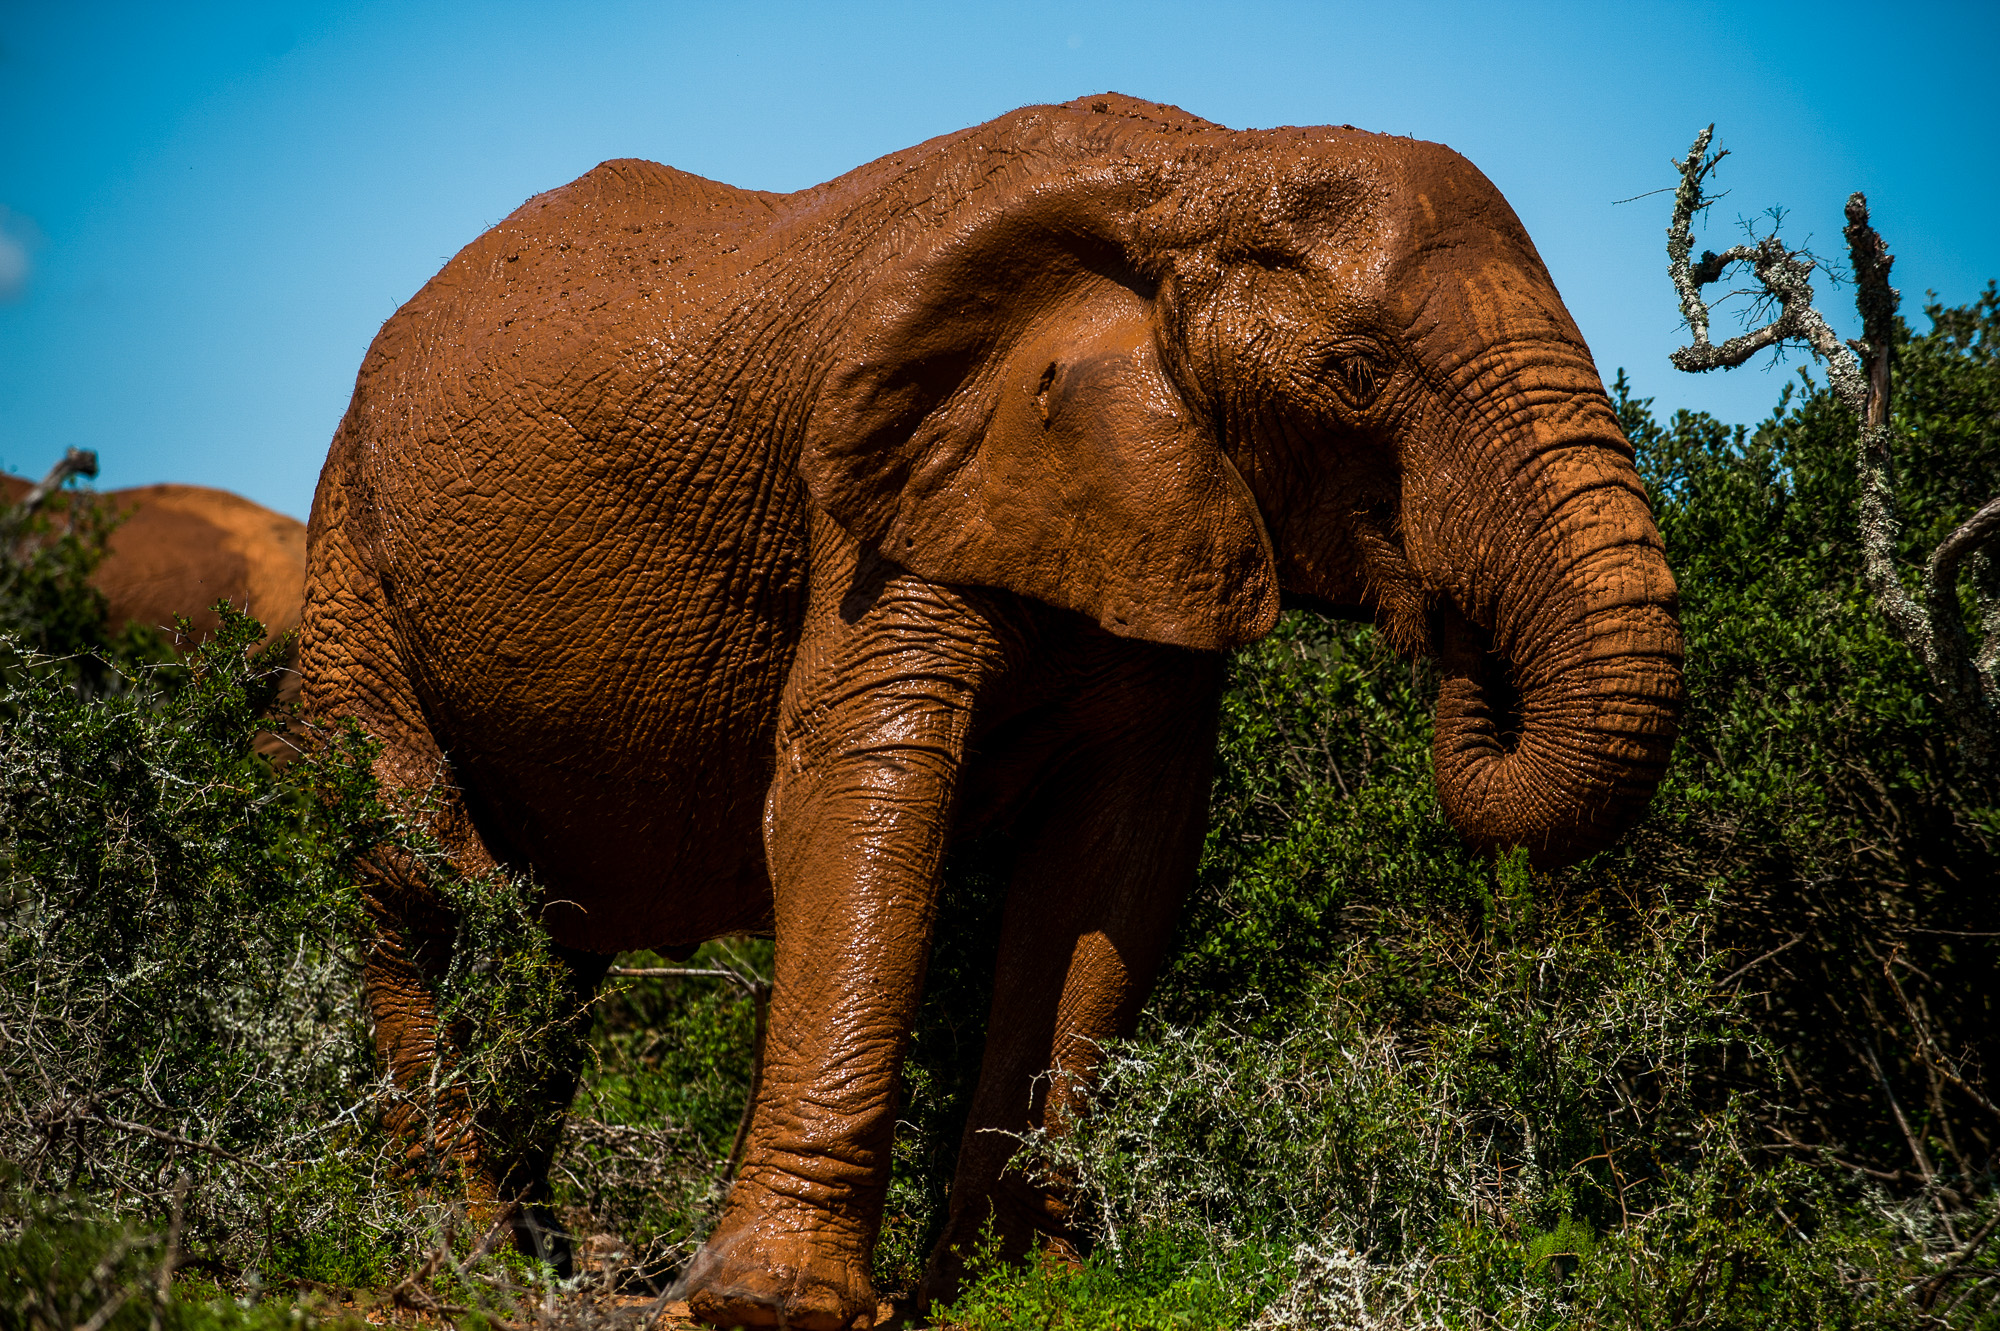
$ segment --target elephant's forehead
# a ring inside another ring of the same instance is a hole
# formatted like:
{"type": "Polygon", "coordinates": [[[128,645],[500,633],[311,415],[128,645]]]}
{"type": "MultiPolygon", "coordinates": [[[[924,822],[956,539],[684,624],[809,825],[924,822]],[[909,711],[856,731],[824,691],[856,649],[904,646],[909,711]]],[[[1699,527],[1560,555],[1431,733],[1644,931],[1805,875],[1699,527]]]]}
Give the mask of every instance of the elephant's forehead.
{"type": "Polygon", "coordinates": [[[1576,328],[1531,242],[1517,229],[1464,226],[1448,231],[1438,231],[1401,250],[1390,265],[1383,298],[1388,313],[1415,337],[1443,336],[1463,345],[1501,345],[1519,339],[1578,338],[1576,328]]]}
{"type": "Polygon", "coordinates": [[[1574,336],[1574,326],[1532,241],[1506,200],[1481,174],[1455,155],[1417,160],[1411,168],[1388,178],[1386,195],[1373,217],[1372,237],[1382,257],[1380,290],[1386,311],[1416,333],[1428,327],[1489,340],[1549,333],[1574,336]]]}
{"type": "Polygon", "coordinates": [[[1274,216],[1321,220],[1363,212],[1397,218],[1414,230],[1447,226],[1466,216],[1512,215],[1498,189],[1468,160],[1444,145],[1360,131],[1324,130],[1274,140],[1253,133],[1214,158],[1211,168],[1232,194],[1274,216]]]}
{"type": "Polygon", "coordinates": [[[1291,253],[1325,275],[1340,289],[1362,298],[1414,292],[1428,281],[1462,282],[1477,274],[1542,270],[1540,260],[1514,212],[1497,189],[1469,161],[1442,145],[1356,131],[1291,131],[1282,140],[1256,133],[1242,135],[1234,150],[1221,152],[1168,203],[1189,230],[1208,229],[1226,259],[1264,247],[1291,253]]]}

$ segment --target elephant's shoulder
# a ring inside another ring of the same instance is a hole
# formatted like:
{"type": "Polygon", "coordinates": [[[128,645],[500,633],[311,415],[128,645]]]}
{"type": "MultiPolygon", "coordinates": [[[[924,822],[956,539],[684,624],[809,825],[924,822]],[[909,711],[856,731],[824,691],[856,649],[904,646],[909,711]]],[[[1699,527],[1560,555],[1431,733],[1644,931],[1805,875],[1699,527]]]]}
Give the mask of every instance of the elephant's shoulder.
{"type": "Polygon", "coordinates": [[[698,219],[710,227],[769,219],[786,196],[772,192],[743,189],[642,158],[607,160],[570,183],[529,200],[519,212],[526,214],[553,212],[572,213],[589,212],[614,225],[698,219]]]}

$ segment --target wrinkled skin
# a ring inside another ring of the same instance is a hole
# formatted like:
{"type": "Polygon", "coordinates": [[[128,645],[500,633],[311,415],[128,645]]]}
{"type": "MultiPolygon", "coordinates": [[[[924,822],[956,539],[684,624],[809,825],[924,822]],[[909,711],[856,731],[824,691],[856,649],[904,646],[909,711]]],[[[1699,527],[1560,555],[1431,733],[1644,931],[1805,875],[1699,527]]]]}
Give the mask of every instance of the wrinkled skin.
{"type": "MultiPolygon", "coordinates": [[[[1173,109],[1111,95],[1017,112],[790,196],[742,191],[642,161],[613,162],[530,202],[464,250],[380,331],[332,447],[313,511],[304,665],[313,707],[357,717],[385,742],[380,775],[401,790],[446,789],[441,829],[463,864],[531,868],[546,891],[545,925],[570,958],[580,1002],[615,950],[772,931],[777,963],[764,1074],[741,1176],[687,1283],[696,1315],[716,1324],[860,1327],[875,1315],[868,1260],[882,1214],[898,1075],[926,967],[940,860],[958,838],[996,837],[1014,852],[983,1068],[941,1242],[919,1297],[946,1297],[984,1220],[1012,1253],[1068,1230],[1065,1198],[1002,1174],[1013,1133],[1065,1121],[1105,1039],[1131,1030],[1197,864],[1225,650],[1270,629],[1282,597],[1379,622],[1403,649],[1442,661],[1436,771],[1447,809],[1468,840],[1558,862],[1602,848],[1639,812],[1664,769],[1682,697],[1675,592],[1631,457],[1585,347],[1522,227],[1489,182],[1447,148],[1340,128],[1230,132],[1173,109]]],[[[452,921],[404,864],[381,862],[369,892],[382,929],[368,977],[379,1051],[406,1082],[450,1051],[427,988],[448,959],[452,921]]],[[[456,1142],[478,1201],[537,1200],[548,1143],[499,1154],[468,1124],[456,1142]]]]}
{"type": "MultiPolygon", "coordinates": [[[[272,639],[299,628],[303,612],[307,530],[305,524],[224,490],[177,484],[158,484],[99,493],[98,499],[121,518],[90,581],[106,597],[108,625],[114,632],[130,622],[172,633],[176,616],[186,616],[197,638],[211,633],[220,625],[212,606],[225,599],[261,622],[272,639]]],[[[31,490],[28,480],[0,474],[0,508],[15,504],[31,490]]]]}

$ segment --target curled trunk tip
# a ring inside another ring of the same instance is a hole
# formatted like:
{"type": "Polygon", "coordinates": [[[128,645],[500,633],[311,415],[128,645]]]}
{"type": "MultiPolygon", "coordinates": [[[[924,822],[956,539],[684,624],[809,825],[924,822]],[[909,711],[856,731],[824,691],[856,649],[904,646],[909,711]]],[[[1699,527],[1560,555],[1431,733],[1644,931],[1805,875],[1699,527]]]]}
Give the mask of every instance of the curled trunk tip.
{"type": "Polygon", "coordinates": [[[1666,607],[1639,605],[1599,612],[1576,625],[1556,668],[1516,671],[1476,627],[1457,615],[1440,635],[1441,671],[1434,746],[1436,781],[1446,811],[1467,841],[1483,850],[1524,846],[1537,868],[1553,868],[1578,861],[1609,846],[1640,816],[1664,774],[1678,730],[1684,696],[1679,629],[1666,607]]]}

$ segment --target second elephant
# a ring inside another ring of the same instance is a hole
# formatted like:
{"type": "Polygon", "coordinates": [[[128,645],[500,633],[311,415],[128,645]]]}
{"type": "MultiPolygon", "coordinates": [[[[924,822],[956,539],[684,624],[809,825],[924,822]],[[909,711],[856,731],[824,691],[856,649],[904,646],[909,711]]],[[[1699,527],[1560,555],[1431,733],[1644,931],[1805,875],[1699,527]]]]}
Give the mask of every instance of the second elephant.
{"type": "MultiPolygon", "coordinates": [[[[277,638],[300,627],[305,581],[306,525],[233,493],[208,487],[166,483],[95,493],[90,501],[107,506],[118,519],[90,581],[105,596],[107,625],[115,630],[129,623],[171,632],[177,617],[185,617],[197,638],[212,633],[220,622],[212,608],[217,600],[228,601],[263,623],[267,638],[277,638]]],[[[32,488],[23,478],[0,474],[0,509],[20,501],[32,488]]],[[[50,502],[76,502],[67,496],[50,502]]]]}

